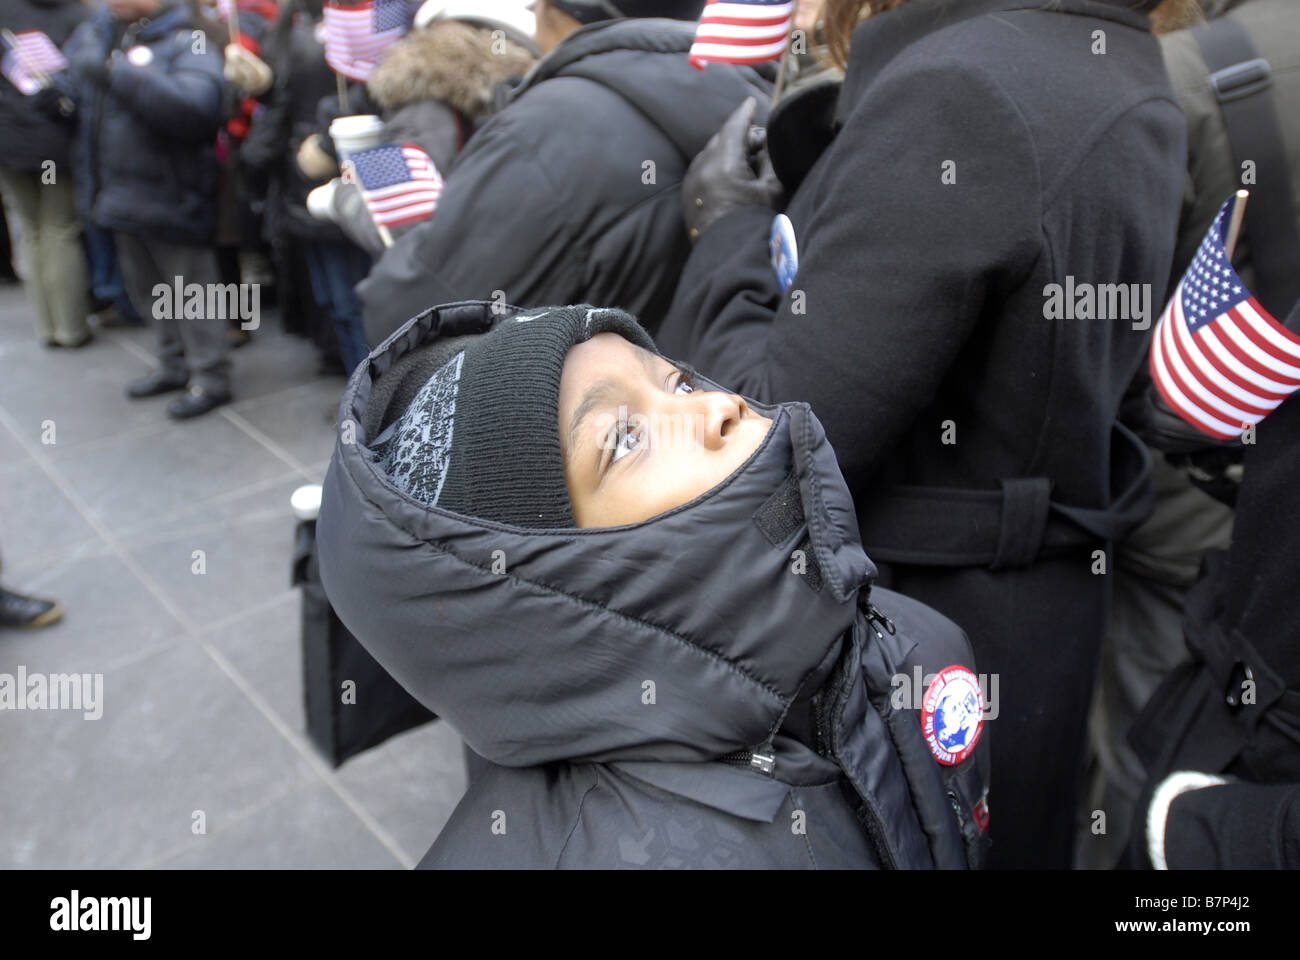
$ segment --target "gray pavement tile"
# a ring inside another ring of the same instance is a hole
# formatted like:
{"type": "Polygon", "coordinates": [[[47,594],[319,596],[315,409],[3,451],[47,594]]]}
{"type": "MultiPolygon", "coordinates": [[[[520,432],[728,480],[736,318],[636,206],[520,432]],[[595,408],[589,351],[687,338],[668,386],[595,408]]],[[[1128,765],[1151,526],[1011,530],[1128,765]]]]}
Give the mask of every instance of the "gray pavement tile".
{"type": "Polygon", "coordinates": [[[417,862],[434,842],[466,790],[467,782],[461,739],[449,725],[440,720],[435,720],[391,739],[346,761],[338,770],[339,779],[405,851],[412,861],[417,862]]]}
{"type": "MultiPolygon", "coordinates": [[[[236,401],[243,401],[281,391],[300,384],[323,379],[316,371],[317,361],[316,351],[309,341],[284,333],[276,321],[267,322],[264,317],[263,327],[254,333],[252,342],[231,354],[232,376],[232,390],[236,401]]],[[[339,394],[343,391],[341,378],[333,378],[339,381],[339,394]]]]}
{"type": "Polygon", "coordinates": [[[300,477],[281,478],[252,492],[223,501],[199,505],[167,521],[123,534],[121,541],[125,549],[185,613],[198,631],[284,593],[290,586],[292,552],[296,522],[288,502],[292,490],[304,482],[300,477]]]}
{"type": "Polygon", "coordinates": [[[228,491],[282,475],[289,466],[225,418],[215,413],[191,421],[167,425],[152,435],[135,434],[85,451],[69,450],[57,459],[56,466],[69,483],[112,532],[143,525],[228,491]]]}
{"type": "Polygon", "coordinates": [[[121,868],[150,864],[192,842],[193,812],[203,810],[208,834],[215,834],[285,790],[313,777],[312,769],[197,644],[190,641],[104,673],[101,718],[92,721],[73,711],[0,712],[0,740],[5,760],[0,789],[0,867],[121,868]]]}
{"type": "Polygon", "coordinates": [[[19,441],[0,423],[0,476],[11,470],[23,467],[33,462],[30,456],[19,441]]]}
{"type": "Polygon", "coordinates": [[[300,636],[300,592],[296,589],[286,589],[275,600],[205,634],[204,639],[223,654],[285,723],[290,729],[305,735],[306,722],[303,703],[302,660],[300,636]]]}
{"type": "Polygon", "coordinates": [[[149,365],[112,342],[110,337],[102,337],[93,344],[77,351],[46,350],[33,343],[0,345],[0,404],[16,422],[19,433],[54,457],[67,450],[115,436],[163,426],[166,422],[165,397],[131,402],[123,393],[126,382],[149,371],[149,365]]]}
{"type": "Polygon", "coordinates": [[[61,554],[78,545],[99,540],[99,535],[35,461],[28,458],[26,465],[0,473],[0,551],[0,557],[17,562],[21,557],[25,563],[57,558],[61,554]]]}
{"type": "Polygon", "coordinates": [[[238,403],[232,409],[303,465],[312,464],[330,458],[335,440],[334,422],[344,385],[342,378],[326,378],[286,391],[238,403]]]}
{"type": "MultiPolygon", "coordinates": [[[[0,671],[12,674],[19,663],[37,672],[94,672],[173,643],[182,633],[181,626],[116,555],[101,552],[80,556],[72,554],[36,570],[20,555],[7,558],[2,582],[14,589],[57,600],[65,610],[63,620],[40,630],[0,631],[0,671]]],[[[40,729],[22,724],[17,729],[21,732],[40,729]]],[[[0,713],[0,729],[6,724],[6,716],[0,713]]],[[[8,751],[0,748],[0,758],[8,751]]],[[[0,780],[7,778],[7,767],[0,780]]]]}
{"type": "Polygon", "coordinates": [[[195,838],[183,850],[153,865],[161,868],[278,869],[400,869],[402,865],[325,782],[315,781],[302,786],[216,832],[195,838]]]}

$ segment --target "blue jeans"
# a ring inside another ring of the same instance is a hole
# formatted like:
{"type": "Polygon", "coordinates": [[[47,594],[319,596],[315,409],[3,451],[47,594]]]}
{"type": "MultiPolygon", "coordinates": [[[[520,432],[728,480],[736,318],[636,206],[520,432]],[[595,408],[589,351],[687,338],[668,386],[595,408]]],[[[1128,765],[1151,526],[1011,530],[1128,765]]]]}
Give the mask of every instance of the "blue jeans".
{"type": "Polygon", "coordinates": [[[372,260],[365,252],[351,243],[339,241],[312,241],[304,244],[306,258],[314,299],[329,315],[337,332],[343,364],[350,375],[370,353],[364,331],[361,306],[354,288],[369,272],[372,260]]]}
{"type": "Polygon", "coordinates": [[[133,321],[145,323],[132,304],[127,293],[117,257],[113,232],[84,222],[82,233],[90,274],[92,293],[97,300],[111,302],[121,316],[133,321]]]}

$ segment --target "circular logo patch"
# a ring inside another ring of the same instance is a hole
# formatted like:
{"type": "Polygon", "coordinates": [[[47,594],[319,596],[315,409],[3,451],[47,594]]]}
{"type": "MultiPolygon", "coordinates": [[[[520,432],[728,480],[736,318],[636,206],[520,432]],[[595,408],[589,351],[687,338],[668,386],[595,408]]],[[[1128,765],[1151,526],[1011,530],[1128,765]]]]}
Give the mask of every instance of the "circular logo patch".
{"type": "Polygon", "coordinates": [[[126,53],[126,57],[129,62],[136,66],[145,66],[152,62],[154,58],[153,52],[148,46],[138,45],[130,48],[126,53]]]}
{"type": "Polygon", "coordinates": [[[922,731],[935,758],[943,765],[957,765],[973,752],[981,734],[984,715],[983,695],[976,675],[964,666],[952,665],[940,671],[926,689],[922,703],[921,716],[922,731]]]}

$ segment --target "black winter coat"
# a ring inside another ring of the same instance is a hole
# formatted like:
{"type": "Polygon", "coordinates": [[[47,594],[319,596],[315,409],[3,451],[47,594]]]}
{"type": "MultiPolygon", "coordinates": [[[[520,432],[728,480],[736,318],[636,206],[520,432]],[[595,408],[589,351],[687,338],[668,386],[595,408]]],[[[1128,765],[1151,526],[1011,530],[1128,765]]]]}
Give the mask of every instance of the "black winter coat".
{"type": "Polygon", "coordinates": [[[213,144],[223,119],[222,54],[210,37],[199,52],[190,10],[181,4],[165,6],[155,19],[144,18],[124,27],[103,7],[75,31],[65,51],[71,61],[81,53],[112,56],[108,87],[103,89],[72,73],[73,90],[78,109],[77,170],[78,207],[83,219],[104,228],[190,245],[207,245],[214,235],[219,172],[213,144]],[[135,62],[125,54],[133,48],[148,50],[135,62]]]}
{"type": "Polygon", "coordinates": [[[301,9],[283,14],[293,18],[286,37],[274,56],[275,85],[267,98],[265,109],[255,117],[240,152],[240,162],[268,181],[268,234],[273,237],[283,232],[305,240],[342,242],[344,235],[335,224],[315,218],[305,207],[306,196],[319,184],[308,180],[297,167],[296,156],[303,139],[317,131],[317,110],[322,99],[336,94],[335,75],[325,60],[324,47],[315,35],[320,21],[301,9]]]}
{"type": "MultiPolygon", "coordinates": [[[[1261,783],[1300,783],[1300,620],[1296,614],[1296,582],[1300,564],[1300,523],[1295,510],[1297,480],[1300,476],[1300,397],[1292,396],[1258,425],[1254,443],[1247,446],[1231,547],[1226,556],[1216,551],[1208,555],[1201,580],[1188,596],[1184,627],[1192,660],[1166,678],[1134,725],[1129,737],[1153,781],[1180,769],[1229,774],[1261,783]]],[[[1290,330],[1300,334],[1300,304],[1285,323],[1290,330]]]]}
{"type": "MultiPolygon", "coordinates": [[[[40,170],[45,160],[54,160],[57,170],[68,168],[73,130],[71,125],[49,117],[34,108],[34,97],[22,95],[7,79],[0,78],[0,165],[25,170],[40,170]]],[[[89,16],[90,11],[77,0],[0,0],[0,25],[16,33],[38,30],[46,34],[54,45],[61,48],[78,25],[89,16]]]]}
{"type": "Polygon", "coordinates": [[[855,535],[852,505],[824,433],[804,404],[762,409],[775,422],[759,451],[723,483],[681,507],[641,523],[616,528],[537,530],[481,521],[413,500],[394,485],[370,448],[429,376],[416,353],[442,338],[484,331],[497,320],[493,302],[446,305],[427,311],[378,349],[353,375],[340,407],[342,430],[325,482],[317,532],[321,578],[332,605],[352,633],[409,692],[453,726],[475,752],[496,764],[473,783],[422,865],[444,867],[788,867],[963,866],[980,861],[985,740],[970,739],[975,751],[951,768],[947,789],[910,789],[901,763],[935,785],[944,774],[918,736],[921,694],[894,704],[893,678],[868,689],[870,676],[913,673],[908,661],[924,648],[923,673],[970,662],[968,645],[957,627],[929,608],[869,585],[873,570],[855,535]],[[867,597],[893,620],[893,629],[869,624],[860,609],[867,597]],[[913,812],[913,797],[934,799],[929,816],[913,812]],[[791,569],[794,550],[803,549],[807,568],[791,569]]]}
{"type": "Polygon", "coordinates": [[[886,584],[936,607],[968,630],[982,667],[1001,677],[1002,706],[994,727],[993,783],[1002,815],[993,829],[995,866],[1067,866],[1091,688],[1110,586],[1093,553],[1142,516],[1147,457],[1112,428],[1122,395],[1142,359],[1150,334],[1125,317],[1048,319],[1048,284],[1149,284],[1150,321],[1159,313],[1177,226],[1185,151],[1184,123],[1145,16],[1131,0],[916,0],[858,25],[841,93],[826,108],[834,127],[781,134],[802,117],[772,117],[773,160],[806,154],[807,144],[830,142],[806,175],[783,164],[799,251],[798,274],[783,297],[767,250],[772,210],[744,207],[705,230],[686,268],[659,344],[726,385],[763,400],[807,400],[823,421],[855,498],[864,544],[886,584]]]}
{"type": "Polygon", "coordinates": [[[688,250],[680,207],[680,182],[689,163],[721,123],[748,95],[770,100],[770,83],[754,68],[717,65],[698,72],[686,60],[695,29],[691,24],[671,20],[633,19],[592,24],[572,34],[530,72],[508,106],[472,137],[449,174],[435,217],[400,239],[359,286],[369,343],[379,343],[411,317],[433,304],[467,298],[490,298],[503,290],[505,300],[523,307],[587,301],[629,310],[652,332],[666,310],[688,250]]]}

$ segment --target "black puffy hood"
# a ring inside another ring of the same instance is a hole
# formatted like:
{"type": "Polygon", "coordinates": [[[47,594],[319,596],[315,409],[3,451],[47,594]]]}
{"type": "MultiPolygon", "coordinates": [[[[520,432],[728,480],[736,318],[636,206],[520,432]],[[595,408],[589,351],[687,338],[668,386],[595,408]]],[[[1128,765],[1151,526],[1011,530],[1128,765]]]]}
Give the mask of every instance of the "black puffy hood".
{"type": "MultiPolygon", "coordinates": [[[[561,76],[586,78],[618,93],[657,126],[685,157],[694,157],[718,130],[717,116],[727,116],[738,103],[732,84],[700,84],[698,70],[689,64],[687,56],[695,34],[696,24],[657,17],[598,22],[575,31],[535,66],[511,95],[514,100],[542,81],[561,76]],[[718,98],[716,104],[700,104],[701,96],[718,98]],[[665,54],[661,57],[646,57],[646,53],[665,54]]],[[[707,71],[732,72],[749,84],[760,105],[755,118],[760,122],[766,117],[775,65],[743,66],[711,63],[707,71]]]]}
{"type": "Polygon", "coordinates": [[[688,504],[641,523],[616,528],[532,530],[480,521],[415,501],[395,488],[370,450],[368,403],[375,384],[405,355],[444,338],[484,332],[500,320],[487,301],[430,308],[393,335],[353,375],[341,403],[339,438],[325,482],[317,533],[322,580],[333,607],[347,627],[405,688],[453,726],[476,752],[499,765],[522,766],[561,760],[700,761],[769,742],[795,698],[809,696],[837,657],[842,639],[855,620],[857,591],[875,572],[858,541],[854,508],[824,432],[806,404],[753,405],[775,421],[760,449],[728,480],[688,504]],[[791,556],[802,548],[807,568],[791,556]]]}

